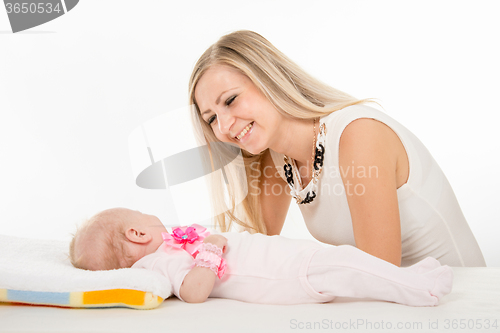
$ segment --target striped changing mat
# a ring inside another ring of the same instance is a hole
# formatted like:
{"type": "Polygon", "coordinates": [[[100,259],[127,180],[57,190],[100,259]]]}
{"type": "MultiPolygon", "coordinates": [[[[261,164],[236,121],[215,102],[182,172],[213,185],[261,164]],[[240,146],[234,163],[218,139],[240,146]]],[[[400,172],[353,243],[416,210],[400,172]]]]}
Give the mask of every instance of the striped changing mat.
{"type": "Polygon", "coordinates": [[[169,279],[155,272],[139,269],[122,269],[107,271],[89,271],[77,269],[72,266],[68,258],[68,243],[63,241],[49,240],[39,240],[0,235],[0,302],[21,303],[25,304],[91,308],[100,307],[128,307],[138,309],[151,309],[157,307],[163,300],[171,295],[171,285],[169,279]]]}

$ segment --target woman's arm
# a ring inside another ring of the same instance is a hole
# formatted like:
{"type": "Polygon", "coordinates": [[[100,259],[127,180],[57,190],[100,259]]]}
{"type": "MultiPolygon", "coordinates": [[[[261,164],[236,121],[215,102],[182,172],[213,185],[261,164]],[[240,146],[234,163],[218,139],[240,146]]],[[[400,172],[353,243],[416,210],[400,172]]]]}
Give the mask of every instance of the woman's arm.
{"type": "Polygon", "coordinates": [[[351,215],[356,246],[361,250],[399,266],[401,262],[402,249],[401,242],[401,231],[397,193],[397,174],[398,158],[401,158],[401,151],[402,143],[394,132],[386,125],[376,120],[363,118],[354,121],[346,127],[341,137],[339,151],[339,164],[349,207],[351,215]]]}
{"type": "MultiPolygon", "coordinates": [[[[194,266],[185,277],[179,290],[180,296],[185,302],[192,303],[202,303],[208,298],[213,289],[216,277],[214,273],[210,268],[206,267],[194,266]]],[[[204,239],[204,243],[210,243],[216,245],[225,252],[225,249],[227,245],[227,239],[220,235],[209,235],[204,239]]]]}
{"type": "Polygon", "coordinates": [[[262,157],[262,168],[263,176],[262,178],[260,199],[263,218],[267,229],[267,235],[276,235],[280,234],[284,224],[291,201],[291,197],[287,183],[279,176],[269,150],[267,150],[262,157]]]}

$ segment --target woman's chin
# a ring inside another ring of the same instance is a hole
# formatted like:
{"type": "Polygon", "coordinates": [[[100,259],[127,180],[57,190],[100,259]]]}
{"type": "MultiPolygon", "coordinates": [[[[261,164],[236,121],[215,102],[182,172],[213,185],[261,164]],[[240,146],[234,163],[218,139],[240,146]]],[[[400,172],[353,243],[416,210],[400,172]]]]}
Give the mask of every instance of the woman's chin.
{"type": "Polygon", "coordinates": [[[265,149],[266,148],[256,147],[242,147],[242,149],[243,149],[249,153],[253,155],[258,155],[264,151],[265,149]]]}

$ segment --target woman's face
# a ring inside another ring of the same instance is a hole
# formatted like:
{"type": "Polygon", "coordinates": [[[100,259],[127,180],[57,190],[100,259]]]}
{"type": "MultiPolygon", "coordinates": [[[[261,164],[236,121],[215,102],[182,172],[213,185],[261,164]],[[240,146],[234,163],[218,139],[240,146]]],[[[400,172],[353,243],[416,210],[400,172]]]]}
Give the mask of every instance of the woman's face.
{"type": "Polygon", "coordinates": [[[284,117],[279,113],[248,77],[231,67],[220,65],[214,65],[206,71],[199,81],[195,90],[195,97],[203,120],[209,124],[217,138],[223,142],[232,143],[253,154],[257,154],[273,145],[273,135],[284,117]]]}

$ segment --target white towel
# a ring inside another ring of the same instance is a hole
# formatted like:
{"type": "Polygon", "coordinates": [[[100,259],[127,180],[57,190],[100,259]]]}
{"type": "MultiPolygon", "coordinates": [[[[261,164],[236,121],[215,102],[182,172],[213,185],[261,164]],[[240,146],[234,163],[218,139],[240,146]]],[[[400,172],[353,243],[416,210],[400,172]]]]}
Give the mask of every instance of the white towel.
{"type": "Polygon", "coordinates": [[[171,283],[166,277],[154,272],[141,269],[133,269],[129,268],[106,271],[89,271],[78,269],[72,266],[68,258],[69,244],[65,241],[29,239],[11,236],[0,235],[0,289],[7,289],[25,291],[48,292],[82,292],[115,289],[130,289],[153,293],[153,294],[165,299],[171,295],[171,283]]]}

